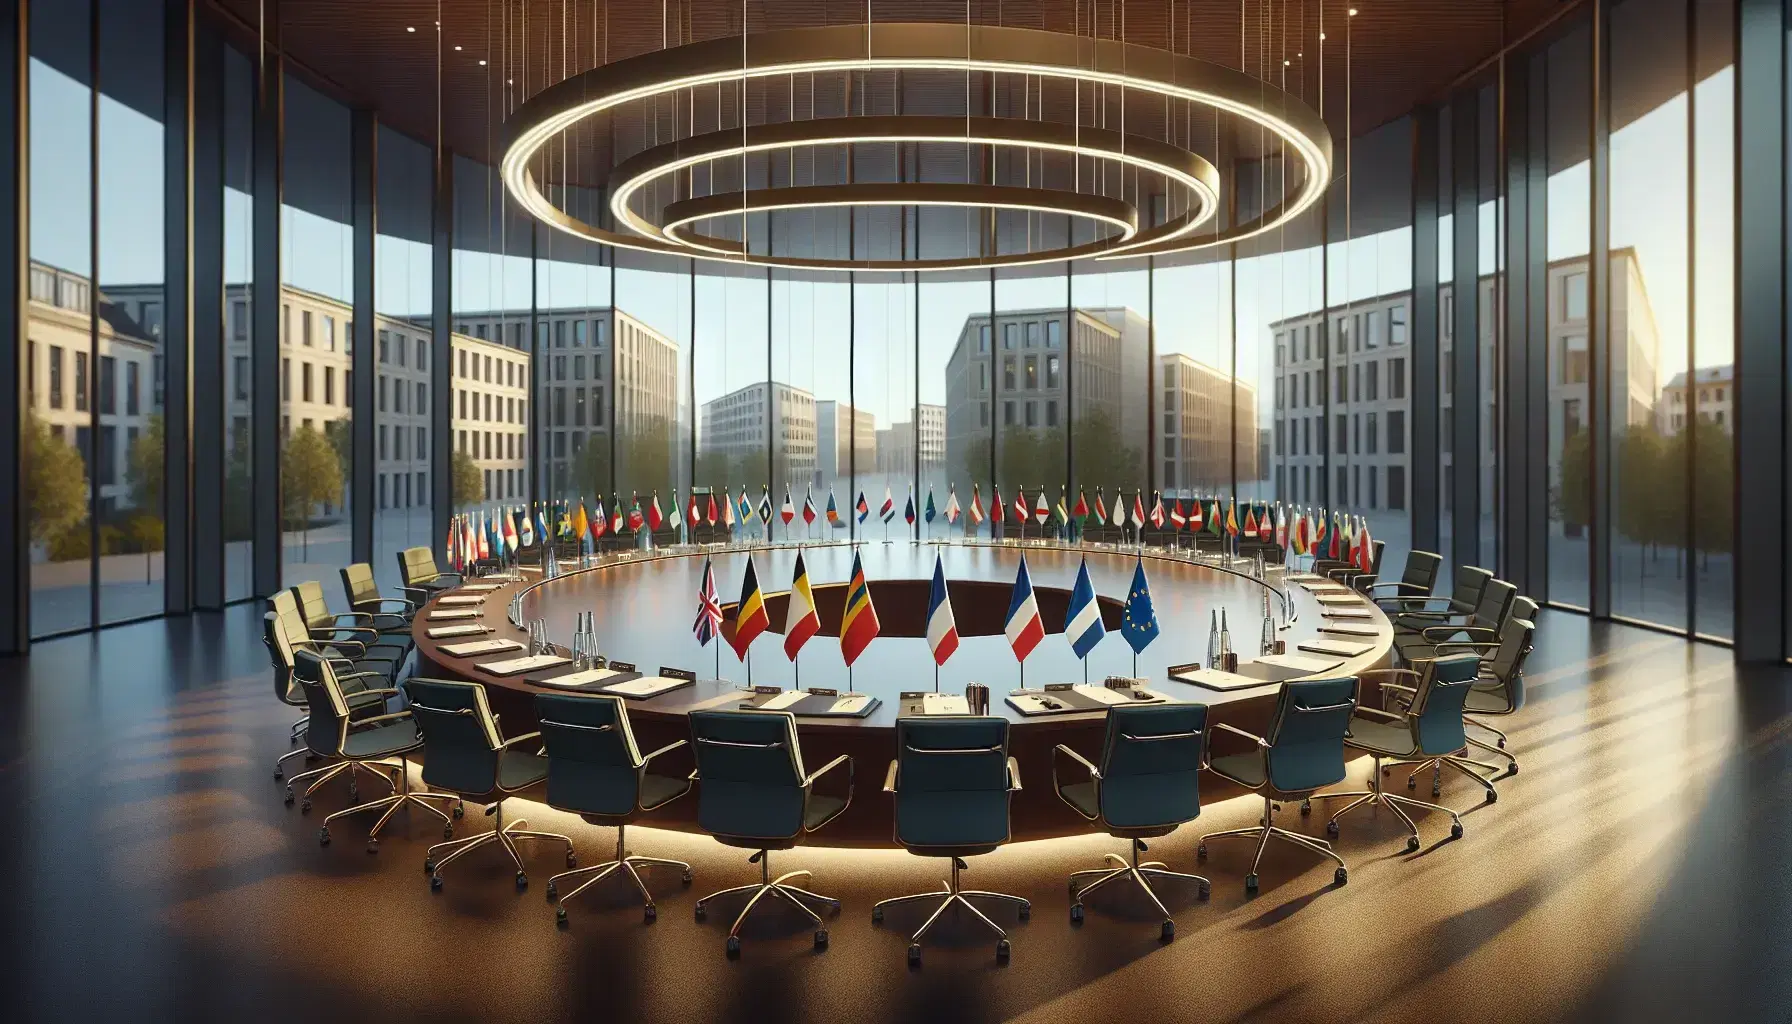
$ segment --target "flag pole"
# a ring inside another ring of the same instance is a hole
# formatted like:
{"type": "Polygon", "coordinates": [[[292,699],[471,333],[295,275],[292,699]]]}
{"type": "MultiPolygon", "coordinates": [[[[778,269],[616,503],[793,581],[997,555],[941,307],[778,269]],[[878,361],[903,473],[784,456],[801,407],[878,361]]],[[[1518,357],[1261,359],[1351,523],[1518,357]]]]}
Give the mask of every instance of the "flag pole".
{"type": "Polygon", "coordinates": [[[934,692],[938,693],[940,690],[940,681],[939,664],[936,659],[934,670],[934,692]]]}

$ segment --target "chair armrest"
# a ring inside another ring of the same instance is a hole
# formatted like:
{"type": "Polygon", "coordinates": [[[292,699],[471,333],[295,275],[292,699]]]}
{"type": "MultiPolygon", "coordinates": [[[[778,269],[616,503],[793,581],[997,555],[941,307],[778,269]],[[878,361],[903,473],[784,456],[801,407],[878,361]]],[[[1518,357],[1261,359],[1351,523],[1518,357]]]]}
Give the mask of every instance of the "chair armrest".
{"type": "Polygon", "coordinates": [[[370,626],[350,626],[328,625],[309,627],[312,635],[320,639],[335,641],[338,636],[345,636],[349,638],[361,635],[377,638],[379,634],[378,630],[370,626]]]}
{"type": "MultiPolygon", "coordinates": [[[[388,604],[400,605],[405,612],[415,611],[416,604],[408,599],[398,598],[378,597],[364,599],[354,602],[357,607],[374,606],[382,606],[388,604]]],[[[382,614],[377,612],[364,612],[363,614],[382,614]]]]}
{"type": "Polygon", "coordinates": [[[1378,668],[1363,670],[1356,673],[1359,677],[1368,677],[1386,675],[1405,675],[1419,678],[1422,674],[1412,669],[1404,668],[1378,668]]]}
{"type": "Polygon", "coordinates": [[[1227,731],[1253,741],[1260,748],[1267,748],[1267,741],[1261,737],[1226,723],[1213,723],[1212,729],[1227,731]]]}
{"type": "Polygon", "coordinates": [[[887,769],[883,787],[883,792],[888,793],[896,793],[896,781],[899,763],[897,759],[892,759],[887,769]]]}
{"type": "MultiPolygon", "coordinates": [[[[341,673],[336,676],[339,683],[346,680],[360,678],[372,678],[387,679],[386,675],[380,672],[366,671],[356,671],[347,673],[341,673]]],[[[371,692],[397,693],[396,690],[364,690],[355,692],[356,694],[371,692]]],[[[334,661],[339,659],[331,659],[334,661]]]]}
{"type": "MultiPolygon", "coordinates": [[[[351,611],[340,613],[329,613],[330,621],[350,620],[348,621],[370,620],[374,617],[373,613],[358,611],[351,611]]],[[[327,627],[313,627],[316,628],[329,628],[327,627]]]]}
{"type": "Polygon", "coordinates": [[[812,785],[815,781],[844,762],[848,765],[849,777],[852,771],[852,756],[843,754],[836,757],[826,765],[807,776],[804,781],[805,788],[812,785]]]}
{"type": "Polygon", "coordinates": [[[339,640],[327,637],[319,637],[314,634],[313,639],[318,645],[326,645],[332,648],[341,648],[358,657],[364,657],[369,645],[362,641],[351,639],[343,639],[339,640]]]}
{"type": "Polygon", "coordinates": [[[1009,792],[1021,791],[1023,787],[1016,758],[1010,755],[1007,760],[1009,783],[1009,792]]]}
{"type": "Polygon", "coordinates": [[[1496,650],[1501,646],[1498,642],[1492,641],[1447,640],[1438,642],[1433,645],[1435,650],[1441,651],[1445,648],[1463,648],[1479,650],[1496,650]]]}
{"type": "Polygon", "coordinates": [[[838,756],[820,769],[810,774],[804,781],[805,796],[815,781],[843,763],[846,765],[848,778],[845,801],[840,808],[826,818],[816,822],[814,826],[805,828],[805,831],[812,831],[823,827],[839,816],[850,806],[853,794],[854,782],[854,763],[850,755],[842,755],[838,756]]]}
{"type": "MultiPolygon", "coordinates": [[[[499,744],[497,750],[503,750],[528,740],[535,739],[539,739],[541,734],[537,731],[524,734],[508,739],[499,744]]],[[[494,725],[498,716],[493,715],[494,725]]]]}
{"type": "Polygon", "coordinates": [[[1414,687],[1397,684],[1382,684],[1381,689],[1386,690],[1390,690],[1401,691],[1409,693],[1416,693],[1416,688],[1414,687]]]}
{"type": "Polygon", "coordinates": [[[688,740],[680,739],[664,746],[645,755],[642,762],[643,767],[656,758],[673,750],[687,745],[688,740]]]}
{"type": "Polygon", "coordinates": [[[411,718],[413,713],[408,709],[399,711],[351,721],[350,728],[356,730],[362,729],[375,724],[411,718]]]}
{"type": "Polygon", "coordinates": [[[1419,592],[1423,599],[1427,600],[1431,599],[1428,593],[1422,588],[1417,585],[1399,581],[1392,581],[1388,582],[1378,582],[1371,585],[1369,589],[1394,588],[1401,591],[1408,590],[1414,590],[1419,592]]]}
{"type": "Polygon", "coordinates": [[[1102,777],[1098,768],[1075,750],[1065,745],[1061,744],[1055,747],[1053,752],[1054,774],[1054,782],[1056,774],[1057,755],[1062,754],[1072,758],[1085,769],[1090,778],[1098,780],[1102,777]]]}

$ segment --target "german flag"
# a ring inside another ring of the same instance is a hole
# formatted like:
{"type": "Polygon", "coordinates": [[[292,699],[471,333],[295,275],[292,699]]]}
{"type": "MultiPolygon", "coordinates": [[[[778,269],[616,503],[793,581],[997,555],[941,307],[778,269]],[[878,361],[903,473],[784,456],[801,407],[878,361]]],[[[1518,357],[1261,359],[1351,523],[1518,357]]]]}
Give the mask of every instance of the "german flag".
{"type": "Polygon", "coordinates": [[[769,620],[753,562],[750,555],[742,584],[741,595],[736,611],[734,630],[730,642],[738,657],[744,661],[751,642],[768,628],[769,620]]]}
{"type": "Polygon", "coordinates": [[[840,633],[844,661],[850,667],[859,655],[880,632],[880,624],[869,594],[868,585],[859,556],[856,551],[840,633]]]}

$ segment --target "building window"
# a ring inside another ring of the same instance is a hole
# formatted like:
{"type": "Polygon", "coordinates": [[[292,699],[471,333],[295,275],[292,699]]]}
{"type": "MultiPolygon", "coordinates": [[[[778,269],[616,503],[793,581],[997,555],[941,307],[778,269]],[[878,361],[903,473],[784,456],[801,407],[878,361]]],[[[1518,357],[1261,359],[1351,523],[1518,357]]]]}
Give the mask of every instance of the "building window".
{"type": "Polygon", "coordinates": [[[1063,333],[1063,321],[1052,320],[1046,322],[1046,348],[1051,349],[1062,349],[1063,333]]]}
{"type": "Polygon", "coordinates": [[[291,358],[282,357],[281,386],[281,401],[291,401],[291,358]]]}
{"type": "Polygon", "coordinates": [[[301,371],[302,400],[308,402],[313,401],[313,380],[312,365],[308,362],[301,362],[301,371]]]}
{"type": "Polygon", "coordinates": [[[1402,357],[1389,360],[1389,399],[1401,400],[1406,398],[1406,359],[1402,357]]]}
{"type": "MultiPolygon", "coordinates": [[[[1406,414],[1404,410],[1390,410],[1387,415],[1387,450],[1389,454],[1405,454],[1405,418],[1406,414]]],[[[1392,500],[1393,479],[1390,475],[1390,500],[1392,500]]]]}
{"type": "Polygon", "coordinates": [[[1017,347],[1020,324],[1015,323],[1005,323],[1003,327],[1003,350],[1012,350],[1017,347]]]}
{"type": "Polygon", "coordinates": [[[1039,385],[1038,364],[1038,357],[1030,355],[1025,357],[1024,365],[1025,381],[1024,386],[1026,390],[1033,391],[1038,390],[1039,385]]]}
{"type": "Polygon", "coordinates": [[[1056,389],[1060,386],[1059,381],[1060,377],[1061,357],[1056,355],[1046,356],[1046,377],[1045,386],[1049,389],[1056,389]]]}
{"type": "Polygon", "coordinates": [[[1003,364],[1003,382],[1002,386],[1005,391],[1011,391],[1016,389],[1016,364],[1015,357],[1004,357],[1003,364]]]}
{"type": "Polygon", "coordinates": [[[1562,280],[1562,317],[1567,320],[1584,320],[1587,316],[1587,276],[1584,271],[1565,274],[1562,280]]]}
{"type": "Polygon", "coordinates": [[[1395,346],[1404,344],[1407,339],[1407,310],[1405,304],[1396,304],[1389,309],[1389,344],[1395,346]]]}
{"type": "Polygon", "coordinates": [[[335,376],[333,367],[324,367],[324,404],[332,406],[335,402],[335,376]]]}
{"type": "Polygon", "coordinates": [[[49,367],[49,404],[52,409],[63,409],[63,347],[55,345],[49,345],[50,362],[49,367]]]}
{"type": "Polygon", "coordinates": [[[1025,347],[1030,348],[1038,348],[1040,340],[1040,323],[1037,321],[1028,321],[1025,326],[1025,347]]]}
{"type": "Polygon", "coordinates": [[[991,330],[988,324],[979,325],[978,332],[978,351],[981,353],[987,353],[990,348],[990,344],[991,330]]]}
{"type": "Polygon", "coordinates": [[[1391,510],[1404,510],[1406,506],[1405,497],[1405,467],[1400,465],[1392,465],[1388,467],[1387,482],[1387,507],[1391,510]]]}

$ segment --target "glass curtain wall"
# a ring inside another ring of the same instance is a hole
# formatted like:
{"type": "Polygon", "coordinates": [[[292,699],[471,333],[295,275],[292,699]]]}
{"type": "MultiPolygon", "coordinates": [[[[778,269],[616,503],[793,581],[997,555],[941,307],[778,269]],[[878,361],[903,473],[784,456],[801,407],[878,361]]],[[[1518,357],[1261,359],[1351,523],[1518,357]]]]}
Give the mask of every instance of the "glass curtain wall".
{"type": "Polygon", "coordinates": [[[225,343],[226,361],[225,491],[222,499],[225,537],[225,597],[232,601],[254,597],[251,476],[253,468],[253,451],[250,427],[255,413],[252,378],[254,347],[251,343],[253,290],[253,138],[256,70],[249,56],[226,44],[223,63],[224,93],[224,244],[225,343]]]}
{"type": "Polygon", "coordinates": [[[429,408],[418,404],[417,384],[425,384],[431,325],[431,229],[432,157],[429,146],[382,125],[378,134],[377,190],[379,206],[375,244],[374,408],[362,412],[375,418],[374,451],[375,467],[373,493],[364,498],[373,503],[373,566],[384,590],[395,593],[399,582],[396,555],[408,547],[433,544],[430,519],[429,408]],[[394,403],[395,389],[405,392],[403,410],[394,403]],[[420,354],[426,358],[423,366],[416,365],[420,354]]]}
{"type": "Polygon", "coordinates": [[[1590,602],[1590,531],[1591,518],[1589,400],[1591,369],[1588,346],[1588,274],[1590,187],[1588,148],[1590,105],[1591,30],[1582,22],[1566,32],[1548,49],[1547,158],[1549,174],[1546,193],[1548,344],[1546,369],[1549,393],[1549,472],[1548,599],[1553,603],[1585,608],[1590,602]]]}
{"type": "MultiPolygon", "coordinates": [[[[645,518],[656,501],[661,509],[662,529],[672,529],[688,511],[691,476],[690,364],[692,345],[691,275],[689,261],[622,252],[615,273],[615,305],[607,327],[600,312],[610,301],[609,279],[601,267],[589,266],[574,279],[584,285],[576,304],[566,287],[558,286],[551,297],[556,326],[550,336],[557,374],[561,355],[570,355],[570,375],[580,371],[582,331],[569,324],[566,353],[561,352],[560,311],[571,306],[579,311],[576,319],[590,319],[598,348],[589,355],[594,381],[582,411],[576,389],[569,402],[570,431],[577,435],[581,419],[592,425],[582,464],[593,483],[611,454],[602,450],[613,438],[614,498],[638,496],[645,518]],[[614,428],[597,430],[600,419],[614,428]]],[[[563,417],[558,404],[551,411],[555,424],[563,417]]],[[[578,459],[576,440],[571,458],[578,459]]]]}
{"type": "Polygon", "coordinates": [[[1689,320],[1691,331],[1691,364],[1702,377],[1689,393],[1695,434],[1690,444],[1691,554],[1694,594],[1693,631],[1725,639],[1734,636],[1734,489],[1735,485],[1733,396],[1735,359],[1735,213],[1734,5],[1716,0],[1692,0],[1692,99],[1685,112],[1689,118],[1692,159],[1689,193],[1691,221],[1689,320]]]}
{"type": "MultiPolygon", "coordinates": [[[[280,411],[283,582],[318,580],[339,586],[338,568],[351,561],[349,508],[352,473],[351,403],[347,389],[352,353],[353,249],[350,118],[348,109],[288,75],[284,88],[285,160],[281,217],[280,411]]],[[[408,431],[381,455],[409,454],[408,431]]],[[[398,402],[408,408],[409,389],[399,386],[398,402]]]]}
{"type": "Polygon", "coordinates": [[[26,500],[30,501],[32,635],[90,628],[98,602],[94,578],[95,534],[102,547],[108,538],[94,526],[94,499],[120,501],[123,489],[115,472],[94,471],[95,432],[102,419],[96,400],[96,355],[103,354],[116,365],[113,344],[123,344],[113,331],[101,330],[93,281],[95,260],[91,228],[95,214],[95,89],[91,53],[95,13],[92,0],[73,0],[35,12],[30,24],[29,115],[30,162],[28,307],[29,363],[26,500]]]}

